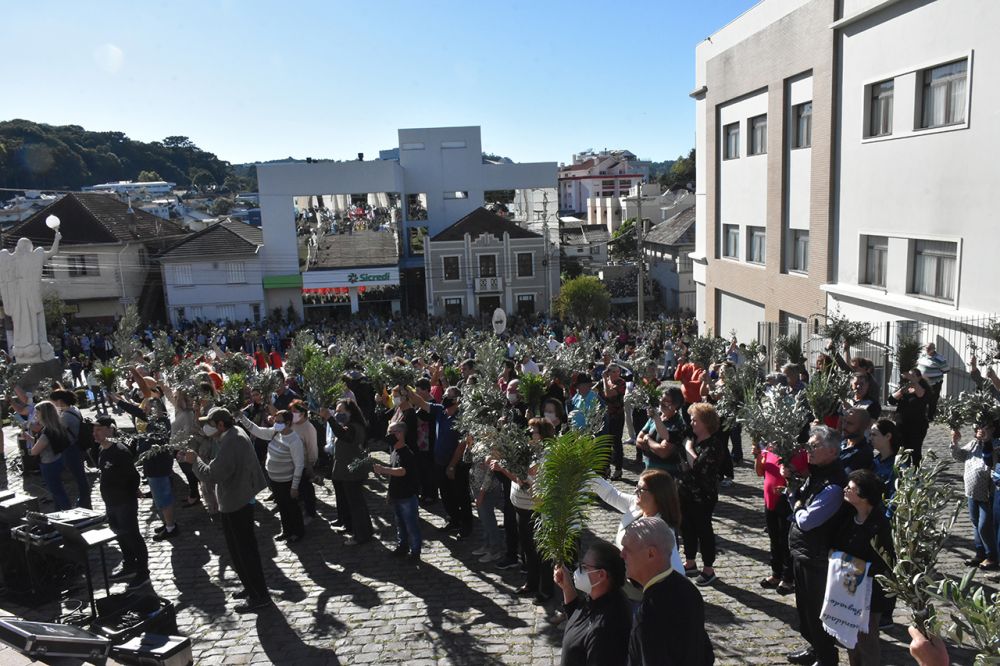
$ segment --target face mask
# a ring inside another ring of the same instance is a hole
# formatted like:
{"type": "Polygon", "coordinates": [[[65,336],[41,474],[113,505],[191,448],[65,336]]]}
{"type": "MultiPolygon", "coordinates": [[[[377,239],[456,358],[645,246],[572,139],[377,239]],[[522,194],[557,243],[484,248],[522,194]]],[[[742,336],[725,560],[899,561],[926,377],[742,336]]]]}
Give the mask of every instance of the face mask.
{"type": "Polygon", "coordinates": [[[284,422],[278,422],[274,424],[273,429],[276,433],[280,433],[281,432],[285,429],[286,425],[284,422]]]}
{"type": "Polygon", "coordinates": [[[579,566],[573,573],[573,584],[576,589],[589,596],[592,594],[592,584],[589,577],[589,573],[579,566]]]}
{"type": "Polygon", "coordinates": [[[217,428],[210,424],[204,424],[202,429],[203,433],[206,437],[213,437],[217,432],[217,428]]]}
{"type": "Polygon", "coordinates": [[[341,425],[346,425],[350,420],[350,415],[342,412],[337,412],[334,417],[337,423],[341,425]]]}
{"type": "Polygon", "coordinates": [[[552,412],[546,412],[544,416],[545,420],[554,426],[558,426],[560,422],[558,417],[556,413],[552,412]]]}
{"type": "Polygon", "coordinates": [[[507,396],[508,401],[512,403],[516,403],[518,399],[519,395],[519,393],[513,392],[509,392],[508,391],[507,396]]]}
{"type": "Polygon", "coordinates": [[[293,414],[293,422],[296,423],[300,423],[304,420],[304,415],[300,413],[297,412],[293,414]]]}

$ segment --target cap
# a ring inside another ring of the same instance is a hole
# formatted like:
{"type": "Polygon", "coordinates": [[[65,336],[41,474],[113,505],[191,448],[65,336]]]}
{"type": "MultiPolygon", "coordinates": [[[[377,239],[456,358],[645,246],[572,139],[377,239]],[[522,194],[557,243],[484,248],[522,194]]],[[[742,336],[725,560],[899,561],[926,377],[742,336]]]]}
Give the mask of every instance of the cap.
{"type": "Polygon", "coordinates": [[[222,420],[222,421],[231,422],[233,421],[233,417],[230,411],[223,407],[214,407],[209,411],[207,415],[198,419],[200,424],[206,424],[222,420]]]}

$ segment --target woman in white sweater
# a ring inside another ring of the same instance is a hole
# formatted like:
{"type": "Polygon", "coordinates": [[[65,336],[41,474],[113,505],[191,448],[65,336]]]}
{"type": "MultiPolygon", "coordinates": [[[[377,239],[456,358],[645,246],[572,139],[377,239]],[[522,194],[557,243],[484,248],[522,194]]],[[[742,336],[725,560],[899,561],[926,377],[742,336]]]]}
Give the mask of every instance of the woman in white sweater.
{"type": "Polygon", "coordinates": [[[304,401],[297,399],[290,402],[289,409],[292,414],[292,430],[303,440],[305,463],[300,490],[301,501],[305,516],[305,525],[317,516],[315,490],[313,484],[313,479],[315,475],[315,466],[318,460],[318,435],[316,427],[308,418],[308,407],[304,401]]]}
{"type": "Polygon", "coordinates": [[[239,416],[241,425],[249,431],[252,436],[268,441],[268,449],[265,466],[277,504],[282,527],[282,532],[274,539],[294,543],[300,541],[304,534],[303,516],[298,504],[299,488],[302,481],[305,464],[305,449],[302,439],[292,428],[292,413],[286,409],[275,413],[273,428],[263,428],[254,424],[241,412],[239,416]]]}
{"type": "MultiPolygon", "coordinates": [[[[641,517],[661,517],[671,528],[676,536],[679,532],[681,517],[680,505],[676,483],[667,472],[655,469],[648,469],[640,474],[636,489],[636,494],[623,493],[605,479],[597,478],[592,483],[591,490],[607,504],[623,514],[617,533],[615,543],[620,548],[625,529],[632,522],[641,517]]],[[[684,574],[685,569],[676,545],[671,555],[671,567],[679,573],[684,574]]]]}

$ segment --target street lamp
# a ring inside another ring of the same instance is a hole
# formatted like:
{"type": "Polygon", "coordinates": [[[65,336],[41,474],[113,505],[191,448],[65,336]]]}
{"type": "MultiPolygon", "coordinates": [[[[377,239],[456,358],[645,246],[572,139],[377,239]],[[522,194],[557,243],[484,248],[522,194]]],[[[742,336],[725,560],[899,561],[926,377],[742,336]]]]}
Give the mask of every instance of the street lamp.
{"type": "Polygon", "coordinates": [[[49,215],[45,220],[46,226],[56,232],[59,229],[61,222],[57,216],[53,215],[49,215]]]}

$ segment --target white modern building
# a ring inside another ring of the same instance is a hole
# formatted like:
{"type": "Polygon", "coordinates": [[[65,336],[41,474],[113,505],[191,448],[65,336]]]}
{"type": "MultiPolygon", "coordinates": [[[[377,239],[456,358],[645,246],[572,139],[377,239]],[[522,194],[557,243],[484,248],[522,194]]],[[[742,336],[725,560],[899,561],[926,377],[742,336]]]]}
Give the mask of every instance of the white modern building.
{"type": "Polygon", "coordinates": [[[134,197],[155,197],[171,194],[176,187],[176,183],[161,181],[140,182],[128,181],[117,181],[119,182],[106,183],[80,188],[84,192],[92,192],[113,193],[121,195],[128,195],[134,197]]]}
{"type": "Polygon", "coordinates": [[[599,152],[589,151],[574,155],[572,164],[559,166],[559,210],[561,214],[575,213],[588,215],[588,224],[603,223],[612,231],[622,223],[620,198],[627,196],[632,188],[648,179],[650,164],[640,160],[628,150],[604,150],[599,152]]]}
{"type": "Polygon", "coordinates": [[[167,316],[172,326],[179,326],[183,321],[228,322],[258,322],[267,317],[262,280],[262,266],[260,255],[263,239],[261,229],[239,222],[228,221],[214,224],[172,246],[160,256],[167,316]]]}
{"type": "MultiPolygon", "coordinates": [[[[341,279],[344,267],[329,262],[318,268],[305,262],[296,227],[295,197],[384,193],[401,206],[399,220],[389,232],[396,235],[399,255],[395,270],[378,287],[397,286],[401,292],[402,308],[410,312],[429,312],[433,307],[427,300],[429,273],[425,270],[424,239],[436,235],[485,203],[490,192],[504,190],[549,189],[551,202],[556,198],[557,170],[556,163],[488,164],[483,161],[480,127],[404,129],[398,130],[398,160],[261,164],[257,166],[262,224],[265,244],[263,249],[265,298],[269,309],[276,307],[302,309],[304,283],[308,281],[310,289],[341,289],[356,286],[341,279]]],[[[376,266],[348,266],[356,274],[384,275],[384,261],[376,266]]],[[[533,212],[537,208],[534,199],[522,207],[533,212]]]]}

